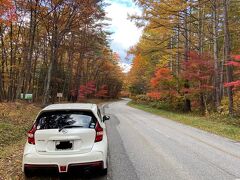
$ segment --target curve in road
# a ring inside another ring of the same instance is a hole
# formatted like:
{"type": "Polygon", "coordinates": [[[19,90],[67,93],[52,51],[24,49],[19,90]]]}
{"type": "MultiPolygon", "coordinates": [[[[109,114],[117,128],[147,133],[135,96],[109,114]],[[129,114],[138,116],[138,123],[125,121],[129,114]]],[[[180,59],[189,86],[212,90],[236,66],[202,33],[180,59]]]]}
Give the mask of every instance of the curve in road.
{"type": "Polygon", "coordinates": [[[107,123],[110,154],[110,165],[108,179],[121,180],[141,179],[146,180],[169,180],[174,179],[178,180],[183,179],[222,180],[220,179],[235,180],[240,178],[240,144],[231,140],[194,128],[140,110],[132,108],[126,105],[128,101],[124,100],[108,104],[104,109],[105,113],[110,115],[111,119],[107,123]]]}

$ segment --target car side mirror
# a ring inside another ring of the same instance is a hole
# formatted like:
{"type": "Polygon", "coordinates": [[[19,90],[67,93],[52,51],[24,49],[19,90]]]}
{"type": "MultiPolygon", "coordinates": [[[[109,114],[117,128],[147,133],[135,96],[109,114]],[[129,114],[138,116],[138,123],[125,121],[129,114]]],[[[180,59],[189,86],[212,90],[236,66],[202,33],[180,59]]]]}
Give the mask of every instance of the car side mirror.
{"type": "Polygon", "coordinates": [[[108,116],[104,115],[103,118],[104,123],[105,121],[110,119],[110,116],[108,116]]]}

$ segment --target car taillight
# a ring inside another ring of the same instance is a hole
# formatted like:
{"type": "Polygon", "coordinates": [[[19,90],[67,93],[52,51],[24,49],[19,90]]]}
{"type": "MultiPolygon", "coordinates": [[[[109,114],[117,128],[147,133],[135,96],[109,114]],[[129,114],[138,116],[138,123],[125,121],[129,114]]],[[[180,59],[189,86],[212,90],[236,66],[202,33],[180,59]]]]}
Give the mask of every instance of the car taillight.
{"type": "Polygon", "coordinates": [[[31,130],[29,130],[27,134],[28,138],[28,143],[31,144],[35,144],[35,136],[34,138],[35,134],[35,133],[37,129],[35,124],[34,124],[31,130]]]}
{"type": "Polygon", "coordinates": [[[103,137],[103,129],[97,121],[97,123],[95,128],[96,132],[96,135],[95,142],[99,142],[102,141],[103,137]]]}

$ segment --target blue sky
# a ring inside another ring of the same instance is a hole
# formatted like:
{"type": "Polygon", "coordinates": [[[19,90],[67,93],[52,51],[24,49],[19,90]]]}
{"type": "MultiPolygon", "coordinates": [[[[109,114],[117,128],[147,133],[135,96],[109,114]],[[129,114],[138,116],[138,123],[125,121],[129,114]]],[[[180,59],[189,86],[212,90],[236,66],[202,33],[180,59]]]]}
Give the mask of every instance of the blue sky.
{"type": "Polygon", "coordinates": [[[135,26],[134,22],[131,22],[128,18],[128,14],[141,14],[141,12],[139,8],[135,6],[135,5],[132,0],[106,0],[106,2],[110,4],[110,5],[106,7],[107,16],[113,20],[110,23],[110,31],[114,33],[111,36],[112,41],[111,42],[111,48],[120,55],[121,59],[121,61],[120,65],[123,69],[124,73],[125,72],[129,71],[131,62],[130,61],[125,59],[126,55],[126,52],[130,47],[135,45],[138,41],[141,35],[141,29],[139,29],[135,26]]]}

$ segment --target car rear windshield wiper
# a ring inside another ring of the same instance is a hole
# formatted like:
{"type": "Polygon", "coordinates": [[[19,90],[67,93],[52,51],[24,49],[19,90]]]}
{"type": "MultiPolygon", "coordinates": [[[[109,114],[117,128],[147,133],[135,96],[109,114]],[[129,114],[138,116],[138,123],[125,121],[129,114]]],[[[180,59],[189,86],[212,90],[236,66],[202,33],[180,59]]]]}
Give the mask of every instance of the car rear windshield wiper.
{"type": "Polygon", "coordinates": [[[84,126],[74,125],[64,125],[66,126],[61,126],[63,127],[59,128],[59,132],[63,130],[65,128],[79,127],[83,127],[84,126]]]}

